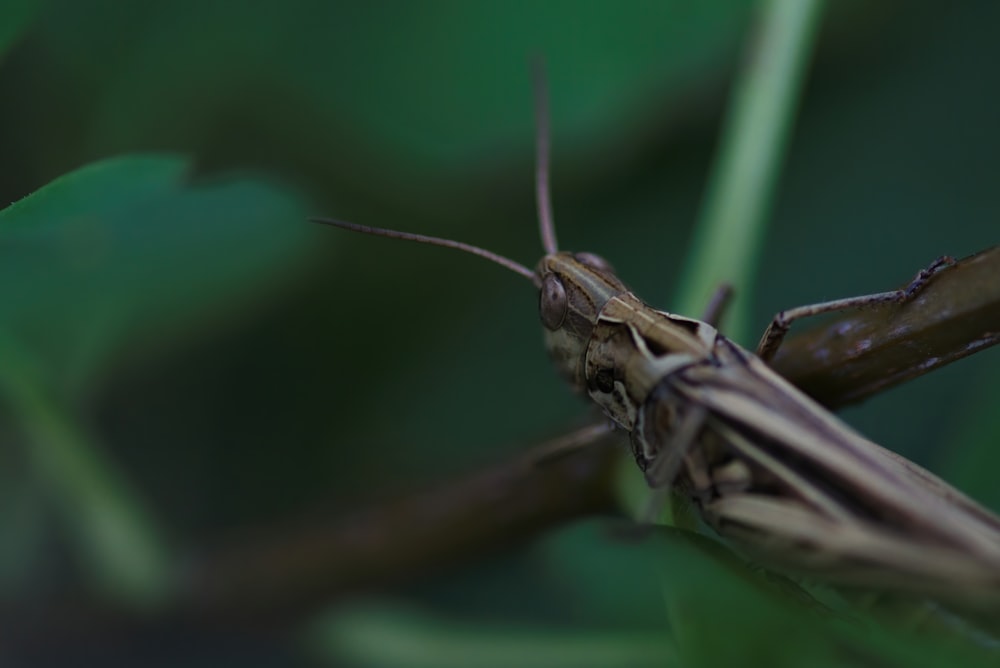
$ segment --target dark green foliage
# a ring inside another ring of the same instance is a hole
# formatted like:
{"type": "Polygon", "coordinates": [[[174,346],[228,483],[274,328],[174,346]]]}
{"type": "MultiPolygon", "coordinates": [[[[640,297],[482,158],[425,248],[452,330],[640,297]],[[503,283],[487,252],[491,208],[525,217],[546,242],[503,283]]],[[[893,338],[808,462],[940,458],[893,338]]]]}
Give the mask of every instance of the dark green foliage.
{"type": "MultiPolygon", "coordinates": [[[[308,226],[307,215],[326,215],[469,241],[531,264],[540,252],[534,225],[529,57],[540,51],[548,60],[553,107],[555,216],[564,247],[604,254],[641,296],[669,309],[699,206],[750,14],[744,2],[579,3],[349,2],[64,1],[0,4],[0,202],[15,202],[0,212],[0,592],[0,627],[22,622],[24,643],[59,661],[52,637],[84,637],[103,663],[144,664],[147,657],[257,659],[257,665],[287,665],[287,650],[251,636],[244,641],[127,636],[128,623],[74,636],[76,604],[156,615],[171,598],[175,577],[191,551],[259,526],[283,526],[300,513],[330,517],[485,464],[557,432],[586,410],[563,389],[543,356],[533,294],[525,281],[470,257],[308,226]]],[[[996,243],[1000,89],[994,82],[1000,5],[830,3],[774,204],[757,286],[735,286],[749,296],[752,330],[782,307],[893,287],[940,254],[962,256],[996,243]]],[[[513,658],[498,665],[652,664],[680,655],[690,665],[987,665],[997,657],[962,634],[912,633],[893,621],[829,616],[692,538],[670,533],[639,544],[621,540],[596,519],[384,591],[376,601],[344,602],[310,627],[303,646],[319,658],[385,665],[471,665],[481,653],[513,658]]],[[[998,354],[989,351],[851,410],[846,417],[872,438],[929,466],[996,509],[998,354]]]]}

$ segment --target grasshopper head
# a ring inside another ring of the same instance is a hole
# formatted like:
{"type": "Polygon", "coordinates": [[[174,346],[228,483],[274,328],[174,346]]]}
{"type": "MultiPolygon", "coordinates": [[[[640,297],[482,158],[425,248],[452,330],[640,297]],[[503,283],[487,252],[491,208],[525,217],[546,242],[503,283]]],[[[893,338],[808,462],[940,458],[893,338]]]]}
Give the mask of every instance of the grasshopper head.
{"type": "Polygon", "coordinates": [[[597,317],[609,299],[628,290],[604,259],[589,253],[556,252],[547,254],[537,266],[536,273],[540,280],[539,314],[543,325],[547,351],[561,374],[580,392],[585,391],[585,355],[597,317]]]}

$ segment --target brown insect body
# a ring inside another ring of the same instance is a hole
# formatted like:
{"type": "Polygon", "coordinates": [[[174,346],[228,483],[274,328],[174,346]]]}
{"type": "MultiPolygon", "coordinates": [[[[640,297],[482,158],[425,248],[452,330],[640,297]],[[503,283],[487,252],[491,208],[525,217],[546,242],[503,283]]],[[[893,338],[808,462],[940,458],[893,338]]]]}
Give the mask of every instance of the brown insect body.
{"type": "Polygon", "coordinates": [[[538,150],[536,176],[540,226],[545,254],[534,270],[487,250],[455,241],[325,219],[315,221],[361,232],[455,248],[489,259],[531,280],[539,290],[539,311],[549,356],[574,389],[589,396],[614,423],[629,434],[635,459],[653,488],[672,486],[689,497],[706,523],[761,560],[794,571],[820,575],[836,583],[894,589],[993,606],[1000,605],[1000,518],[926,470],[866,439],[772,371],[764,362],[774,353],[791,323],[797,318],[880,302],[906,302],[951,261],[941,257],[903,289],[779,312],[761,340],[757,357],[721,335],[712,324],[652,309],[631,293],[606,261],[594,254],[559,252],[552,221],[548,184],[548,133],[545,91],[539,80],[537,88],[538,150]]]}
{"type": "Polygon", "coordinates": [[[630,438],[636,462],[655,488],[672,484],[686,491],[710,526],[766,560],[845,583],[897,587],[948,594],[960,583],[964,598],[971,592],[992,600],[1000,595],[1000,519],[929,472],[867,440],[773,372],[765,363],[703,322],[655,310],[630,293],[605,262],[590,254],[549,253],[539,264],[540,310],[547,349],[557,368],[577,391],[586,393],[630,438]]]}

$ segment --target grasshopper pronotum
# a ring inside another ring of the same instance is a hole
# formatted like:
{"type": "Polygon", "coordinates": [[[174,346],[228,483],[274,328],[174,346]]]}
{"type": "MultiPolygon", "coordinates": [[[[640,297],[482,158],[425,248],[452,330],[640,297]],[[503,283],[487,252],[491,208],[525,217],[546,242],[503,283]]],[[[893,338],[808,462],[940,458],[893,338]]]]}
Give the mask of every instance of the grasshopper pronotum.
{"type": "Polygon", "coordinates": [[[632,294],[605,260],[595,254],[558,251],[552,218],[548,182],[549,140],[546,92],[539,79],[536,89],[537,153],[536,183],[539,223],[545,254],[534,270],[479,247],[456,241],[326,219],[314,221],[360,232],[454,248],[484,257],[528,278],[539,289],[539,309],[547,350],[558,370],[577,391],[587,395],[617,427],[629,434],[633,455],[653,489],[672,487],[690,499],[707,525],[763,561],[844,584],[901,590],[988,605],[1000,604],[1000,518],[926,470],[868,440],[788,383],[766,366],[794,319],[879,302],[908,300],[952,261],[943,257],[918,274],[905,289],[792,309],[776,315],[753,355],[720,334],[714,325],[725,298],[715,300],[702,321],[652,309],[632,294]]]}

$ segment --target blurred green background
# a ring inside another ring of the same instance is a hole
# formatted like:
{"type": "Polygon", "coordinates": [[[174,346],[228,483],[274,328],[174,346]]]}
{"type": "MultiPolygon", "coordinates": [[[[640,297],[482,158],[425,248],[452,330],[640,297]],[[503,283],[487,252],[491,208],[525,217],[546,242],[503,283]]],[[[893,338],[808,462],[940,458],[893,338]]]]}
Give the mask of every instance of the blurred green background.
{"type": "MultiPolygon", "coordinates": [[[[524,281],[475,258],[311,226],[304,219],[319,214],[468,241],[531,264],[540,256],[534,214],[530,56],[545,55],[552,105],[554,203],[561,245],[605,255],[640,296],[669,310],[704,191],[727,99],[754,13],[751,2],[584,2],[150,2],[6,0],[0,7],[0,200],[14,204],[0,214],[0,588],[4,617],[35,636],[66,597],[155,611],[172,564],[193,548],[318,511],[333,516],[501,459],[561,430],[585,412],[552,372],[540,342],[534,293],[524,281]]],[[[755,332],[780,308],[894,287],[940,254],[963,256],[997,243],[1000,91],[996,83],[998,4],[984,0],[947,6],[932,2],[832,3],[825,14],[776,198],[757,284],[736,287],[747,300],[755,332]]],[[[93,642],[87,647],[98,666],[148,659],[286,665],[288,661],[402,665],[468,665],[479,648],[508,647],[499,663],[623,665],[613,650],[637,647],[636,662],[662,659],[657,639],[669,625],[649,547],[621,546],[590,521],[421,583],[382,592],[379,602],[341,603],[304,641],[256,637],[93,642]]],[[[1000,356],[989,351],[844,413],[865,435],[926,465],[998,509],[1000,356]]],[[[745,636],[781,646],[787,637],[760,635],[786,611],[748,621],[745,636]]],[[[774,648],[756,658],[775,664],[774,648]]]]}

